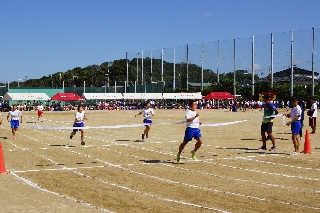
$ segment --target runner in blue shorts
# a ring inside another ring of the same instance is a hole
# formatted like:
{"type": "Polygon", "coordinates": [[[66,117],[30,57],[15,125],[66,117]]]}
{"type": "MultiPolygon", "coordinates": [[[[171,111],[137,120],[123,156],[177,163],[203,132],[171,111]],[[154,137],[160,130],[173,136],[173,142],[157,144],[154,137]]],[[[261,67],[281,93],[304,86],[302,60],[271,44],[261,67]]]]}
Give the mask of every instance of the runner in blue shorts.
{"type": "MultiPolygon", "coordinates": [[[[76,115],[75,113],[75,118],[73,126],[74,127],[84,127],[84,125],[83,120],[87,120],[87,119],[85,115],[84,109],[83,109],[82,105],[78,105],[76,115]]],[[[76,132],[80,130],[81,134],[81,145],[85,145],[84,138],[84,129],[78,129],[74,128],[71,134],[70,133],[70,138],[71,140],[76,133],[76,132]]]]}
{"type": "Polygon", "coordinates": [[[11,117],[10,123],[12,131],[13,137],[13,139],[16,139],[16,130],[17,132],[19,127],[20,121],[22,124],[22,113],[17,109],[17,105],[15,104],[14,104],[11,111],[9,111],[7,116],[7,120],[9,123],[9,117],[11,117]]]}
{"type": "Polygon", "coordinates": [[[142,139],[143,141],[146,135],[146,138],[148,138],[148,134],[150,130],[152,122],[152,116],[154,116],[154,111],[151,107],[149,102],[147,102],[145,108],[136,115],[135,116],[135,117],[139,115],[143,114],[143,123],[144,123],[146,128],[145,129],[143,134],[142,135],[142,139]]]}
{"type": "Polygon", "coordinates": [[[286,115],[287,117],[291,118],[291,121],[286,124],[287,126],[291,125],[292,137],[293,142],[295,151],[293,153],[292,151],[292,155],[298,155],[300,154],[299,149],[300,144],[299,139],[299,134],[301,127],[300,118],[301,120],[301,115],[302,111],[300,106],[298,104],[298,100],[296,97],[292,97],[291,99],[291,103],[293,107],[290,112],[290,113],[286,115]]]}
{"type": "Polygon", "coordinates": [[[177,155],[177,162],[180,162],[181,156],[180,156],[183,150],[187,143],[193,139],[193,138],[197,140],[194,150],[191,151],[193,160],[196,160],[196,151],[201,147],[202,143],[202,136],[199,127],[201,124],[201,122],[199,122],[199,115],[196,111],[197,107],[196,101],[192,100],[189,103],[189,109],[185,117],[187,122],[186,127],[184,139],[182,143],[181,143],[179,147],[179,151],[177,155]]]}

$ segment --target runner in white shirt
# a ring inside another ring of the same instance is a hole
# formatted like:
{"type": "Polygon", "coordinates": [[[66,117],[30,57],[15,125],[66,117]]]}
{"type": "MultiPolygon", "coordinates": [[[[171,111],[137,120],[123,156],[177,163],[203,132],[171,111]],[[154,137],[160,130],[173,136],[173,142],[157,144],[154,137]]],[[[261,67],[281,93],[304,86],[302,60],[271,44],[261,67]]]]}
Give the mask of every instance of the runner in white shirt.
{"type": "MultiPolygon", "coordinates": [[[[78,105],[76,115],[75,113],[75,118],[74,122],[73,127],[84,127],[83,119],[84,120],[88,120],[85,115],[84,109],[83,109],[82,105],[78,105]]],[[[84,138],[84,129],[73,129],[72,133],[70,135],[70,139],[72,139],[75,134],[76,136],[76,132],[80,130],[81,134],[81,145],[85,145],[84,138]]]]}
{"type": "Polygon", "coordinates": [[[143,123],[147,124],[144,126],[146,127],[143,134],[142,135],[142,140],[144,140],[144,137],[148,138],[148,134],[150,130],[152,122],[152,116],[154,116],[154,110],[150,107],[150,103],[148,102],[147,101],[145,108],[136,115],[135,116],[135,117],[139,115],[143,114],[143,119],[144,117],[143,123]]]}
{"type": "Polygon", "coordinates": [[[180,156],[186,144],[194,138],[197,140],[194,150],[191,151],[193,160],[196,160],[196,151],[201,147],[202,143],[202,136],[199,127],[201,124],[201,122],[199,122],[199,113],[196,112],[197,106],[196,102],[192,99],[189,103],[189,109],[185,116],[186,120],[186,127],[184,139],[182,143],[180,144],[179,149],[177,156],[177,162],[180,162],[181,157],[180,156]]]}
{"type": "Polygon", "coordinates": [[[44,108],[42,104],[42,102],[40,102],[40,106],[39,104],[36,109],[37,109],[38,113],[38,120],[42,120],[40,121],[43,122],[43,114],[44,108]]]}
{"type": "Polygon", "coordinates": [[[13,139],[16,139],[16,131],[18,131],[19,125],[21,121],[22,124],[22,114],[18,109],[17,111],[17,106],[18,105],[14,104],[11,111],[8,112],[7,119],[8,122],[10,122],[11,127],[12,129],[13,139]],[[9,121],[9,119],[11,116],[11,120],[9,121]]]}

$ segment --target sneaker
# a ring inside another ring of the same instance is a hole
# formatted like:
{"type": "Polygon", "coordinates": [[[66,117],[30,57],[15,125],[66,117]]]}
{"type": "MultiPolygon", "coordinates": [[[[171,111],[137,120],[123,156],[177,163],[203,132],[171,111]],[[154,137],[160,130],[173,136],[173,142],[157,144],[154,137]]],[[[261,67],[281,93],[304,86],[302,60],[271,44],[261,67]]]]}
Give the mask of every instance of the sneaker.
{"type": "Polygon", "coordinates": [[[302,137],[299,138],[301,142],[303,139],[302,137]]]}
{"type": "Polygon", "coordinates": [[[193,149],[191,152],[192,153],[192,157],[195,161],[196,159],[196,153],[193,149]]]}
{"type": "Polygon", "coordinates": [[[74,138],[73,137],[72,133],[71,135],[70,133],[70,139],[74,138]]]}
{"type": "Polygon", "coordinates": [[[315,133],[317,132],[313,131],[309,134],[317,134],[315,133]]]}
{"type": "Polygon", "coordinates": [[[258,149],[259,150],[267,150],[266,146],[263,146],[258,149]]]}
{"type": "Polygon", "coordinates": [[[81,145],[85,145],[85,142],[83,141],[82,140],[81,145]]]}
{"type": "Polygon", "coordinates": [[[277,147],[276,146],[272,146],[269,151],[276,151],[277,149],[277,147]]]}
{"type": "Polygon", "coordinates": [[[297,152],[292,152],[291,155],[299,155],[301,153],[297,152]]]}
{"type": "Polygon", "coordinates": [[[148,138],[148,132],[146,135],[146,138],[148,138]]]}
{"type": "Polygon", "coordinates": [[[144,140],[144,134],[142,134],[142,140],[144,140]]]}
{"type": "Polygon", "coordinates": [[[181,155],[177,154],[177,162],[180,162],[181,157],[179,156],[181,155]]]}

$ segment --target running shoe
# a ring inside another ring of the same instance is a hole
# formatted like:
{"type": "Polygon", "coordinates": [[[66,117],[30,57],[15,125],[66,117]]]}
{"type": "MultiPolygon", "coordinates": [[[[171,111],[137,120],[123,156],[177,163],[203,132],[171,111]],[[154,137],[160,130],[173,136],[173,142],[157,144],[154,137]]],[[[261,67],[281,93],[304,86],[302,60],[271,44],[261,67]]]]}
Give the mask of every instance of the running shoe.
{"type": "Polygon", "coordinates": [[[85,145],[85,142],[83,141],[82,140],[81,145],[85,145]]]}
{"type": "Polygon", "coordinates": [[[144,134],[142,134],[142,140],[144,140],[144,134]]]}
{"type": "Polygon", "coordinates": [[[298,152],[292,152],[291,155],[300,155],[300,153],[298,152]]]}
{"type": "Polygon", "coordinates": [[[259,150],[267,150],[266,146],[263,146],[258,149],[259,150]]]}
{"type": "Polygon", "coordinates": [[[192,156],[193,159],[196,160],[196,153],[193,149],[191,152],[192,156]]]}
{"type": "Polygon", "coordinates": [[[74,138],[73,137],[72,133],[71,135],[70,133],[70,139],[74,138]]]}
{"type": "Polygon", "coordinates": [[[181,158],[179,154],[177,154],[177,162],[180,162],[181,158]]]}
{"type": "Polygon", "coordinates": [[[269,151],[276,151],[277,149],[277,147],[276,146],[272,146],[269,151]]]}
{"type": "Polygon", "coordinates": [[[146,135],[146,138],[148,138],[148,132],[146,135]]]}
{"type": "Polygon", "coordinates": [[[317,134],[315,133],[317,132],[313,131],[309,134],[317,134]]]}
{"type": "Polygon", "coordinates": [[[302,139],[304,138],[300,137],[300,141],[304,140],[302,139]]]}

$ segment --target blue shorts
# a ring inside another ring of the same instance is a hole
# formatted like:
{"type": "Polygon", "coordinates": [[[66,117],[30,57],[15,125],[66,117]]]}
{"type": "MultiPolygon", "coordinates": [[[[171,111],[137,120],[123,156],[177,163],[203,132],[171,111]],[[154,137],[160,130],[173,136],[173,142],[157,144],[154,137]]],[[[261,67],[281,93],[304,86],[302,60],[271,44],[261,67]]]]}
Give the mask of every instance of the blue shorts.
{"type": "Polygon", "coordinates": [[[301,127],[301,125],[300,120],[296,121],[295,122],[291,124],[291,130],[293,135],[298,135],[300,131],[301,127]]]}
{"type": "Polygon", "coordinates": [[[194,137],[194,139],[198,139],[198,138],[202,137],[201,133],[199,128],[195,128],[187,127],[185,131],[184,142],[188,142],[192,140],[194,137]]]}
{"type": "Polygon", "coordinates": [[[11,120],[10,122],[11,128],[15,128],[15,129],[19,128],[19,120],[11,120]]]}
{"type": "MultiPolygon", "coordinates": [[[[84,127],[84,123],[82,122],[80,123],[74,123],[73,127],[84,127]]],[[[79,129],[73,129],[73,132],[75,132],[79,131],[79,129]]]]}
{"type": "Polygon", "coordinates": [[[144,126],[148,126],[152,124],[152,120],[148,119],[144,119],[143,122],[143,123],[148,124],[144,126]]]}

